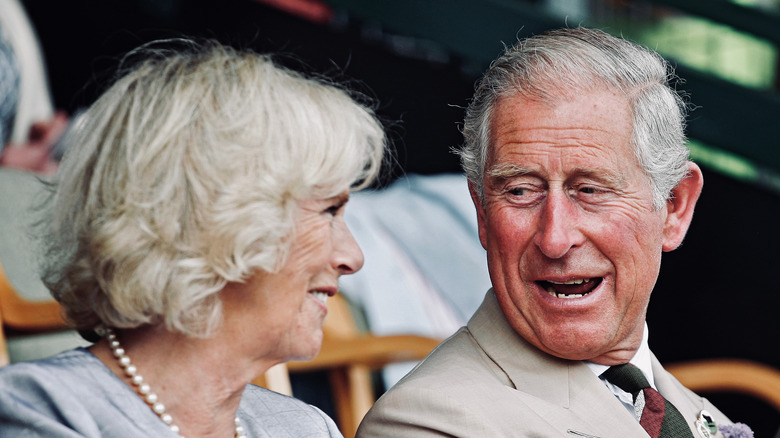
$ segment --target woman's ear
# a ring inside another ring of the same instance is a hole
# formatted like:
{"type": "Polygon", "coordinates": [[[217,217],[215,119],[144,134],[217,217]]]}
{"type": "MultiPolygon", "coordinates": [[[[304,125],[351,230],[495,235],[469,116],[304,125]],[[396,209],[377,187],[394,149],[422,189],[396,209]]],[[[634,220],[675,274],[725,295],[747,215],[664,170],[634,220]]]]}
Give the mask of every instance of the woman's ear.
{"type": "Polygon", "coordinates": [[[666,205],[667,211],[667,215],[664,228],[663,251],[671,251],[677,248],[682,242],[692,221],[695,205],[700,195],[703,185],[703,176],[700,168],[694,162],[688,162],[688,174],[672,191],[671,199],[668,200],[666,205]]]}

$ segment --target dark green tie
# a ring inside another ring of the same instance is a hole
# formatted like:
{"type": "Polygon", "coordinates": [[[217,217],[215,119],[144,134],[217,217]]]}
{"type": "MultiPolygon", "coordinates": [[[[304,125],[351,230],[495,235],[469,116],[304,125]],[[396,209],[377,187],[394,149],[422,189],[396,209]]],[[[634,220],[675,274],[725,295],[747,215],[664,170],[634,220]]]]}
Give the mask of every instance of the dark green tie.
{"type": "Polygon", "coordinates": [[[625,391],[632,394],[635,409],[641,413],[640,424],[652,438],[693,438],[691,431],[681,413],[658,392],[650,386],[640,369],[630,363],[611,367],[601,375],[608,381],[625,391]]]}

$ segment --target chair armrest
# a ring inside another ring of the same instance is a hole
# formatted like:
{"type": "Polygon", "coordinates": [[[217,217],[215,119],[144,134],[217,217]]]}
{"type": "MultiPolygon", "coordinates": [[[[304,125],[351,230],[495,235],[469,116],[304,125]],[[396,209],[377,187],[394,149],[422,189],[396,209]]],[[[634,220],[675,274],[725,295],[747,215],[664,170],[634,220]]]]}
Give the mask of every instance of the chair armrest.
{"type": "Polygon", "coordinates": [[[362,365],[377,369],[391,363],[418,360],[424,358],[441,340],[415,335],[393,335],[387,336],[361,335],[353,338],[339,338],[333,339],[325,338],[319,354],[313,360],[302,362],[288,362],[288,370],[293,371],[307,371],[332,368],[350,365],[362,365]]]}
{"type": "Polygon", "coordinates": [[[780,371],[769,366],[747,360],[735,359],[712,359],[708,360],[694,361],[671,364],[665,367],[673,375],[685,386],[694,391],[709,392],[734,392],[746,394],[762,399],[780,412],[780,371]]]}
{"type": "Polygon", "coordinates": [[[10,328],[16,330],[31,331],[61,329],[68,328],[61,315],[61,306],[53,300],[41,301],[33,301],[22,298],[16,293],[0,265],[0,312],[3,328],[10,328]]]}

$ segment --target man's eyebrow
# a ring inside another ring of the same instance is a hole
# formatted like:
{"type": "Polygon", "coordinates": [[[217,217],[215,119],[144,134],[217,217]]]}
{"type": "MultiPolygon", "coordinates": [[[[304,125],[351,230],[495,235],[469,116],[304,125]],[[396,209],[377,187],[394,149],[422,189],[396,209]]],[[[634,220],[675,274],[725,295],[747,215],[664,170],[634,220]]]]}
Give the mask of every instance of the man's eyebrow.
{"type": "Polygon", "coordinates": [[[488,169],[487,168],[486,174],[491,177],[496,178],[504,179],[531,174],[532,170],[528,168],[515,164],[505,163],[492,166],[488,169]]]}
{"type": "MultiPolygon", "coordinates": [[[[604,169],[576,168],[571,173],[571,177],[582,177],[589,178],[612,187],[620,188],[626,186],[626,179],[622,174],[604,169]]],[[[529,168],[517,164],[507,163],[504,163],[492,166],[485,172],[489,177],[500,179],[510,179],[516,177],[532,174],[535,172],[529,168]]]]}
{"type": "Polygon", "coordinates": [[[625,176],[623,174],[603,169],[595,169],[577,168],[571,173],[575,177],[582,177],[589,178],[612,187],[621,188],[627,184],[625,176]]]}

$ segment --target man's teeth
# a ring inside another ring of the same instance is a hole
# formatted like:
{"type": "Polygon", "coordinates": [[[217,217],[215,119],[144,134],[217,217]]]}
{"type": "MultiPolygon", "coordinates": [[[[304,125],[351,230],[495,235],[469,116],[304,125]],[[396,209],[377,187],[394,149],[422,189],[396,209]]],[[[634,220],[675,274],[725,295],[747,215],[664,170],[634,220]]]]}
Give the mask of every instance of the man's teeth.
{"type": "MultiPolygon", "coordinates": [[[[559,298],[566,299],[571,299],[580,298],[586,295],[588,293],[582,294],[570,294],[560,293],[555,290],[553,286],[547,287],[547,292],[552,296],[559,298]]],[[[558,282],[550,280],[546,281],[552,285],[579,285],[590,281],[590,279],[575,279],[562,282],[558,282]]]]}
{"type": "Polygon", "coordinates": [[[319,301],[324,304],[326,304],[328,296],[328,294],[324,292],[320,292],[316,291],[310,293],[319,301]]]}
{"type": "Polygon", "coordinates": [[[547,292],[551,295],[558,298],[570,299],[583,297],[586,294],[569,294],[557,293],[552,287],[547,289],[547,292]]]}
{"type": "Polygon", "coordinates": [[[574,280],[570,280],[563,282],[559,282],[548,280],[546,281],[553,284],[569,285],[572,284],[582,284],[586,282],[590,281],[590,279],[572,279],[574,280]]]}

